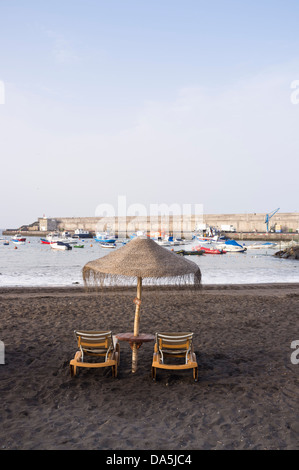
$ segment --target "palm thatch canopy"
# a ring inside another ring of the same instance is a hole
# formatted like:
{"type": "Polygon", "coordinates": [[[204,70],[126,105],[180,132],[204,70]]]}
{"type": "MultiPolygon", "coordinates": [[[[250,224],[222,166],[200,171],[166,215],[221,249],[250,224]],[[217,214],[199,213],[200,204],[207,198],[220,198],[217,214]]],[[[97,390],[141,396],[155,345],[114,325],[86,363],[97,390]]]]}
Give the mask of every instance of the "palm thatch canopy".
{"type": "Polygon", "coordinates": [[[103,284],[105,279],[121,283],[125,277],[148,279],[152,281],[162,278],[167,278],[176,284],[190,284],[195,286],[199,286],[201,281],[201,274],[199,266],[195,263],[182,257],[167,249],[158,245],[156,242],[147,237],[136,237],[124,246],[116,250],[103,257],[87,263],[83,268],[83,278],[85,283],[98,282],[103,284]]]}

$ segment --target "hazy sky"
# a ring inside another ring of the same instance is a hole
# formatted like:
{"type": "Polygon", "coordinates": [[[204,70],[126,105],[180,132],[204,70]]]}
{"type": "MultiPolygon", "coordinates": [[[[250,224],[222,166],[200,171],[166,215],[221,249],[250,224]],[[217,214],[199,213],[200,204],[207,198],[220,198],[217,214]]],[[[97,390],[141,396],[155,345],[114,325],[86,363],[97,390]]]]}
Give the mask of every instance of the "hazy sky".
{"type": "Polygon", "coordinates": [[[0,228],[7,228],[33,222],[42,216],[95,216],[98,205],[105,203],[117,206],[118,196],[125,195],[129,204],[203,204],[204,213],[269,212],[279,207],[281,212],[298,211],[299,99],[299,0],[250,0],[214,0],[83,0],[0,0],[0,103],[0,145],[1,165],[0,188],[0,228]]]}

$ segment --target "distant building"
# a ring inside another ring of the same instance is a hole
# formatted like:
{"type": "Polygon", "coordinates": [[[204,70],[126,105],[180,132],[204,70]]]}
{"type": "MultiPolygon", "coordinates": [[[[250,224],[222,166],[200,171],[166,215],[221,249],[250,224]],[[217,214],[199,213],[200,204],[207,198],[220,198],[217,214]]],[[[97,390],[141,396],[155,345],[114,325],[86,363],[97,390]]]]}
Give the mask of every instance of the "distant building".
{"type": "Polygon", "coordinates": [[[47,232],[48,231],[53,231],[57,230],[57,220],[55,219],[48,219],[47,217],[43,217],[38,219],[39,226],[39,230],[47,232]]]}

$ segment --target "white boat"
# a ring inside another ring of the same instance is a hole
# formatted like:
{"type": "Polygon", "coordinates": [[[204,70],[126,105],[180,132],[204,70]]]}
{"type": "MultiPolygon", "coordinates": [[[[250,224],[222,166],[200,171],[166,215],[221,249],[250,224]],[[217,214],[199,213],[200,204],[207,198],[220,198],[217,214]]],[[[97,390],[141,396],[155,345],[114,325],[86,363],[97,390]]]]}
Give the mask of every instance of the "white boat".
{"type": "Polygon", "coordinates": [[[59,232],[52,232],[45,237],[47,238],[41,239],[41,243],[53,245],[52,244],[54,243],[61,242],[69,244],[77,244],[78,242],[78,238],[75,238],[71,236],[69,232],[57,233],[59,232]]]}
{"type": "Polygon", "coordinates": [[[221,244],[217,244],[217,249],[221,250],[221,249],[227,252],[243,252],[247,251],[247,250],[246,246],[243,246],[239,244],[234,240],[226,240],[225,242],[221,244]]]}
{"type": "Polygon", "coordinates": [[[42,243],[50,244],[61,240],[61,234],[57,232],[50,232],[46,237],[41,239],[42,243]]]}
{"type": "Polygon", "coordinates": [[[142,237],[147,236],[147,233],[144,231],[142,231],[138,230],[137,232],[130,235],[130,239],[133,239],[137,237],[142,237]]]}
{"type": "Polygon", "coordinates": [[[171,245],[170,241],[166,240],[168,239],[163,239],[159,237],[159,238],[154,240],[155,242],[161,246],[169,246],[171,245]]]}
{"type": "Polygon", "coordinates": [[[247,249],[264,249],[275,248],[277,245],[277,243],[268,242],[262,243],[256,242],[256,243],[249,245],[246,246],[247,249]]]}
{"type": "Polygon", "coordinates": [[[26,238],[20,234],[18,233],[16,234],[15,235],[11,237],[11,241],[15,244],[24,244],[26,242],[26,238]]]}
{"type": "Polygon", "coordinates": [[[166,238],[167,239],[171,246],[179,246],[181,244],[181,240],[179,239],[173,238],[173,236],[168,236],[170,237],[166,238]]]}
{"type": "Polygon", "coordinates": [[[176,238],[175,241],[177,243],[179,244],[177,245],[184,245],[192,243],[192,240],[185,240],[180,238],[176,238]]]}
{"type": "Polygon", "coordinates": [[[81,229],[76,229],[74,233],[74,236],[80,238],[92,238],[92,236],[89,231],[88,231],[81,229]]]}
{"type": "Polygon", "coordinates": [[[100,242],[100,246],[103,248],[116,248],[116,243],[112,243],[106,242],[108,243],[102,242],[100,242]]]}
{"type": "Polygon", "coordinates": [[[68,244],[77,244],[78,242],[78,238],[76,237],[72,237],[71,233],[66,231],[64,233],[63,231],[61,237],[60,241],[61,241],[68,244]]]}
{"type": "Polygon", "coordinates": [[[164,235],[163,236],[161,232],[151,232],[150,234],[150,238],[160,245],[163,246],[177,246],[181,244],[181,240],[175,239],[174,240],[173,236],[164,235]]]}
{"type": "Polygon", "coordinates": [[[58,242],[52,242],[50,245],[52,249],[67,251],[65,250],[71,250],[72,248],[70,244],[60,241],[56,241],[58,242]]]}

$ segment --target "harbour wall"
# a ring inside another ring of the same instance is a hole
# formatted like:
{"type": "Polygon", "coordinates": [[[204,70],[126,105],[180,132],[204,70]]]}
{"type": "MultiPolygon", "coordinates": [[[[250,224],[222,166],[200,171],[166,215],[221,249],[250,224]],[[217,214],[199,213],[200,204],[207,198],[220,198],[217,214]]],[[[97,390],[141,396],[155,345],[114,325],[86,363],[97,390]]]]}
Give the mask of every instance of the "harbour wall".
{"type": "MultiPolygon", "coordinates": [[[[66,231],[73,232],[79,228],[88,231],[92,233],[109,231],[119,237],[127,237],[138,231],[151,232],[163,232],[178,237],[190,239],[200,223],[220,230],[222,225],[232,225],[236,230],[233,238],[246,239],[248,234],[251,239],[257,239],[263,234],[269,237],[279,239],[291,239],[299,228],[299,212],[287,213],[281,213],[277,212],[269,221],[269,227],[273,226],[278,227],[281,233],[270,233],[266,234],[265,214],[257,213],[233,214],[220,214],[180,215],[164,215],[147,217],[141,216],[113,217],[73,217],[39,218],[37,222],[29,226],[25,226],[18,229],[31,235],[42,236],[51,231],[66,231]]],[[[15,233],[17,231],[5,230],[2,235],[15,233]]]]}
{"type": "MultiPolygon", "coordinates": [[[[72,218],[38,219],[40,231],[47,230],[62,230],[73,231],[79,228],[93,232],[102,232],[108,230],[122,236],[129,235],[139,230],[148,232],[162,231],[179,235],[186,235],[195,231],[199,223],[220,229],[222,225],[231,225],[236,228],[236,232],[266,232],[265,214],[254,214],[210,214],[190,215],[158,216],[146,217],[142,216],[112,217],[94,217],[72,218]]],[[[295,232],[299,227],[299,213],[295,212],[293,213],[277,213],[269,220],[269,227],[274,225],[280,227],[281,231],[285,233],[295,232]]]]}

